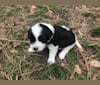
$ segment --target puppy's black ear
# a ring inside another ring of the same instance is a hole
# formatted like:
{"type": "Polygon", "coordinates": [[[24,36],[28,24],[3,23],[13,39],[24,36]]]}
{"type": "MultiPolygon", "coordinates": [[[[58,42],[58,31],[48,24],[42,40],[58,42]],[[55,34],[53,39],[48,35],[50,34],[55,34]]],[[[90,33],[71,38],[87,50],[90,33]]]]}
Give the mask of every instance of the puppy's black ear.
{"type": "Polygon", "coordinates": [[[28,38],[30,38],[31,32],[31,28],[29,28],[28,31],[28,38]]]}
{"type": "Polygon", "coordinates": [[[39,35],[39,40],[43,42],[44,43],[48,43],[48,42],[51,38],[53,34],[51,30],[46,26],[43,24],[38,24],[41,26],[42,30],[40,37],[39,35]]]}
{"type": "Polygon", "coordinates": [[[40,24],[40,26],[41,26],[43,30],[41,31],[44,33],[49,37],[50,37],[52,36],[52,32],[48,27],[43,24],[40,24]]]}
{"type": "Polygon", "coordinates": [[[28,38],[30,41],[30,43],[34,43],[35,42],[35,38],[32,32],[31,28],[29,28],[28,33],[28,38]]]}

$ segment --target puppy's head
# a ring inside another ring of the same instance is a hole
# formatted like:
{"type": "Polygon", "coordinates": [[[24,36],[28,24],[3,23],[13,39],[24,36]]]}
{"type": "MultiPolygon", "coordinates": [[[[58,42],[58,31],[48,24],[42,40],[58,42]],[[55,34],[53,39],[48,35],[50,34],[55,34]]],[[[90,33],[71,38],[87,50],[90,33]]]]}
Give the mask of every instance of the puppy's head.
{"type": "Polygon", "coordinates": [[[47,25],[40,23],[38,23],[30,27],[30,29],[28,31],[28,37],[30,41],[30,48],[27,50],[30,52],[38,52],[44,50],[44,48],[45,48],[47,43],[51,37],[53,33],[47,25]]]}

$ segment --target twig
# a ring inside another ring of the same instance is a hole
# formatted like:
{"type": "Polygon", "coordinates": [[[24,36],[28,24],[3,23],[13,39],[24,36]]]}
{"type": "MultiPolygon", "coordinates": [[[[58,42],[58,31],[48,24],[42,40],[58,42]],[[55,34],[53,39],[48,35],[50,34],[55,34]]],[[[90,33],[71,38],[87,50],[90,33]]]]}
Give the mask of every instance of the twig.
{"type": "Polygon", "coordinates": [[[90,46],[92,46],[96,45],[100,46],[100,43],[98,42],[94,42],[90,44],[88,45],[90,46]]]}
{"type": "Polygon", "coordinates": [[[6,73],[2,71],[2,73],[5,77],[6,78],[9,80],[12,80],[11,76],[6,73]]]}
{"type": "Polygon", "coordinates": [[[22,77],[23,80],[24,78],[24,77],[21,67],[21,62],[20,60],[19,67],[19,71],[22,77]]]}
{"type": "Polygon", "coordinates": [[[16,79],[14,80],[18,80],[18,75],[16,75],[16,79]]]}
{"type": "Polygon", "coordinates": [[[70,78],[71,80],[74,79],[75,71],[76,70],[74,70],[71,75],[70,78]]]}
{"type": "Polygon", "coordinates": [[[0,51],[4,48],[9,44],[9,42],[7,43],[0,48],[0,51]]]}
{"type": "MultiPolygon", "coordinates": [[[[13,60],[8,54],[6,50],[7,49],[3,49],[3,52],[5,56],[6,56],[9,61],[9,62],[13,64],[13,60]]],[[[0,43],[3,45],[1,41],[0,43]]]]}
{"type": "Polygon", "coordinates": [[[3,52],[5,56],[6,56],[10,63],[14,65],[13,63],[13,59],[8,55],[6,50],[4,48],[3,52]]]}
{"type": "Polygon", "coordinates": [[[87,70],[88,69],[89,70],[88,62],[86,56],[86,54],[85,56],[82,52],[81,54],[85,62],[87,70]]]}
{"type": "Polygon", "coordinates": [[[87,57],[87,56],[86,52],[84,50],[85,53],[81,53],[82,56],[84,61],[85,61],[85,65],[87,69],[88,72],[87,75],[88,73],[87,78],[89,77],[91,80],[91,69],[88,62],[87,57]]]}
{"type": "Polygon", "coordinates": [[[16,42],[25,43],[29,43],[29,41],[26,41],[22,40],[24,41],[20,40],[12,40],[4,38],[0,38],[0,40],[12,42],[16,42]]]}
{"type": "Polygon", "coordinates": [[[94,41],[99,41],[100,43],[100,38],[96,38],[89,35],[86,36],[89,40],[94,41]]]}
{"type": "Polygon", "coordinates": [[[85,51],[82,47],[82,49],[78,49],[84,60],[86,65],[86,68],[89,69],[88,64],[87,57],[86,59],[87,56],[85,51]]]}

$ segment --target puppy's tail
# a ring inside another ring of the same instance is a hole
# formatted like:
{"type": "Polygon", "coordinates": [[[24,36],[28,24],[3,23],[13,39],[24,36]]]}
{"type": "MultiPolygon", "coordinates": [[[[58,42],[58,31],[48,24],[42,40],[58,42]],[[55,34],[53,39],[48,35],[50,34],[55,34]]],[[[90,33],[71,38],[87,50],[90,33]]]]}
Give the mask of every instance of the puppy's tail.
{"type": "Polygon", "coordinates": [[[79,42],[80,41],[76,40],[76,46],[81,49],[82,47],[79,42]]]}
{"type": "Polygon", "coordinates": [[[75,43],[81,53],[85,51],[84,50],[83,47],[82,47],[77,39],[76,38],[76,42],[75,43]]]}

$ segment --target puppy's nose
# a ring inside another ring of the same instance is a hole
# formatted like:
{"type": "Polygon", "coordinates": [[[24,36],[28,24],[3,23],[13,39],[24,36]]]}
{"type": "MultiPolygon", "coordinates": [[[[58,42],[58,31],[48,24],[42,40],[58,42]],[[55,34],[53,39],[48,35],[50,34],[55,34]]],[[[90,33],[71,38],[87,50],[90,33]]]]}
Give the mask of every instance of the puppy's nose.
{"type": "Polygon", "coordinates": [[[33,48],[35,52],[36,50],[37,52],[38,48],[33,48]]]}

